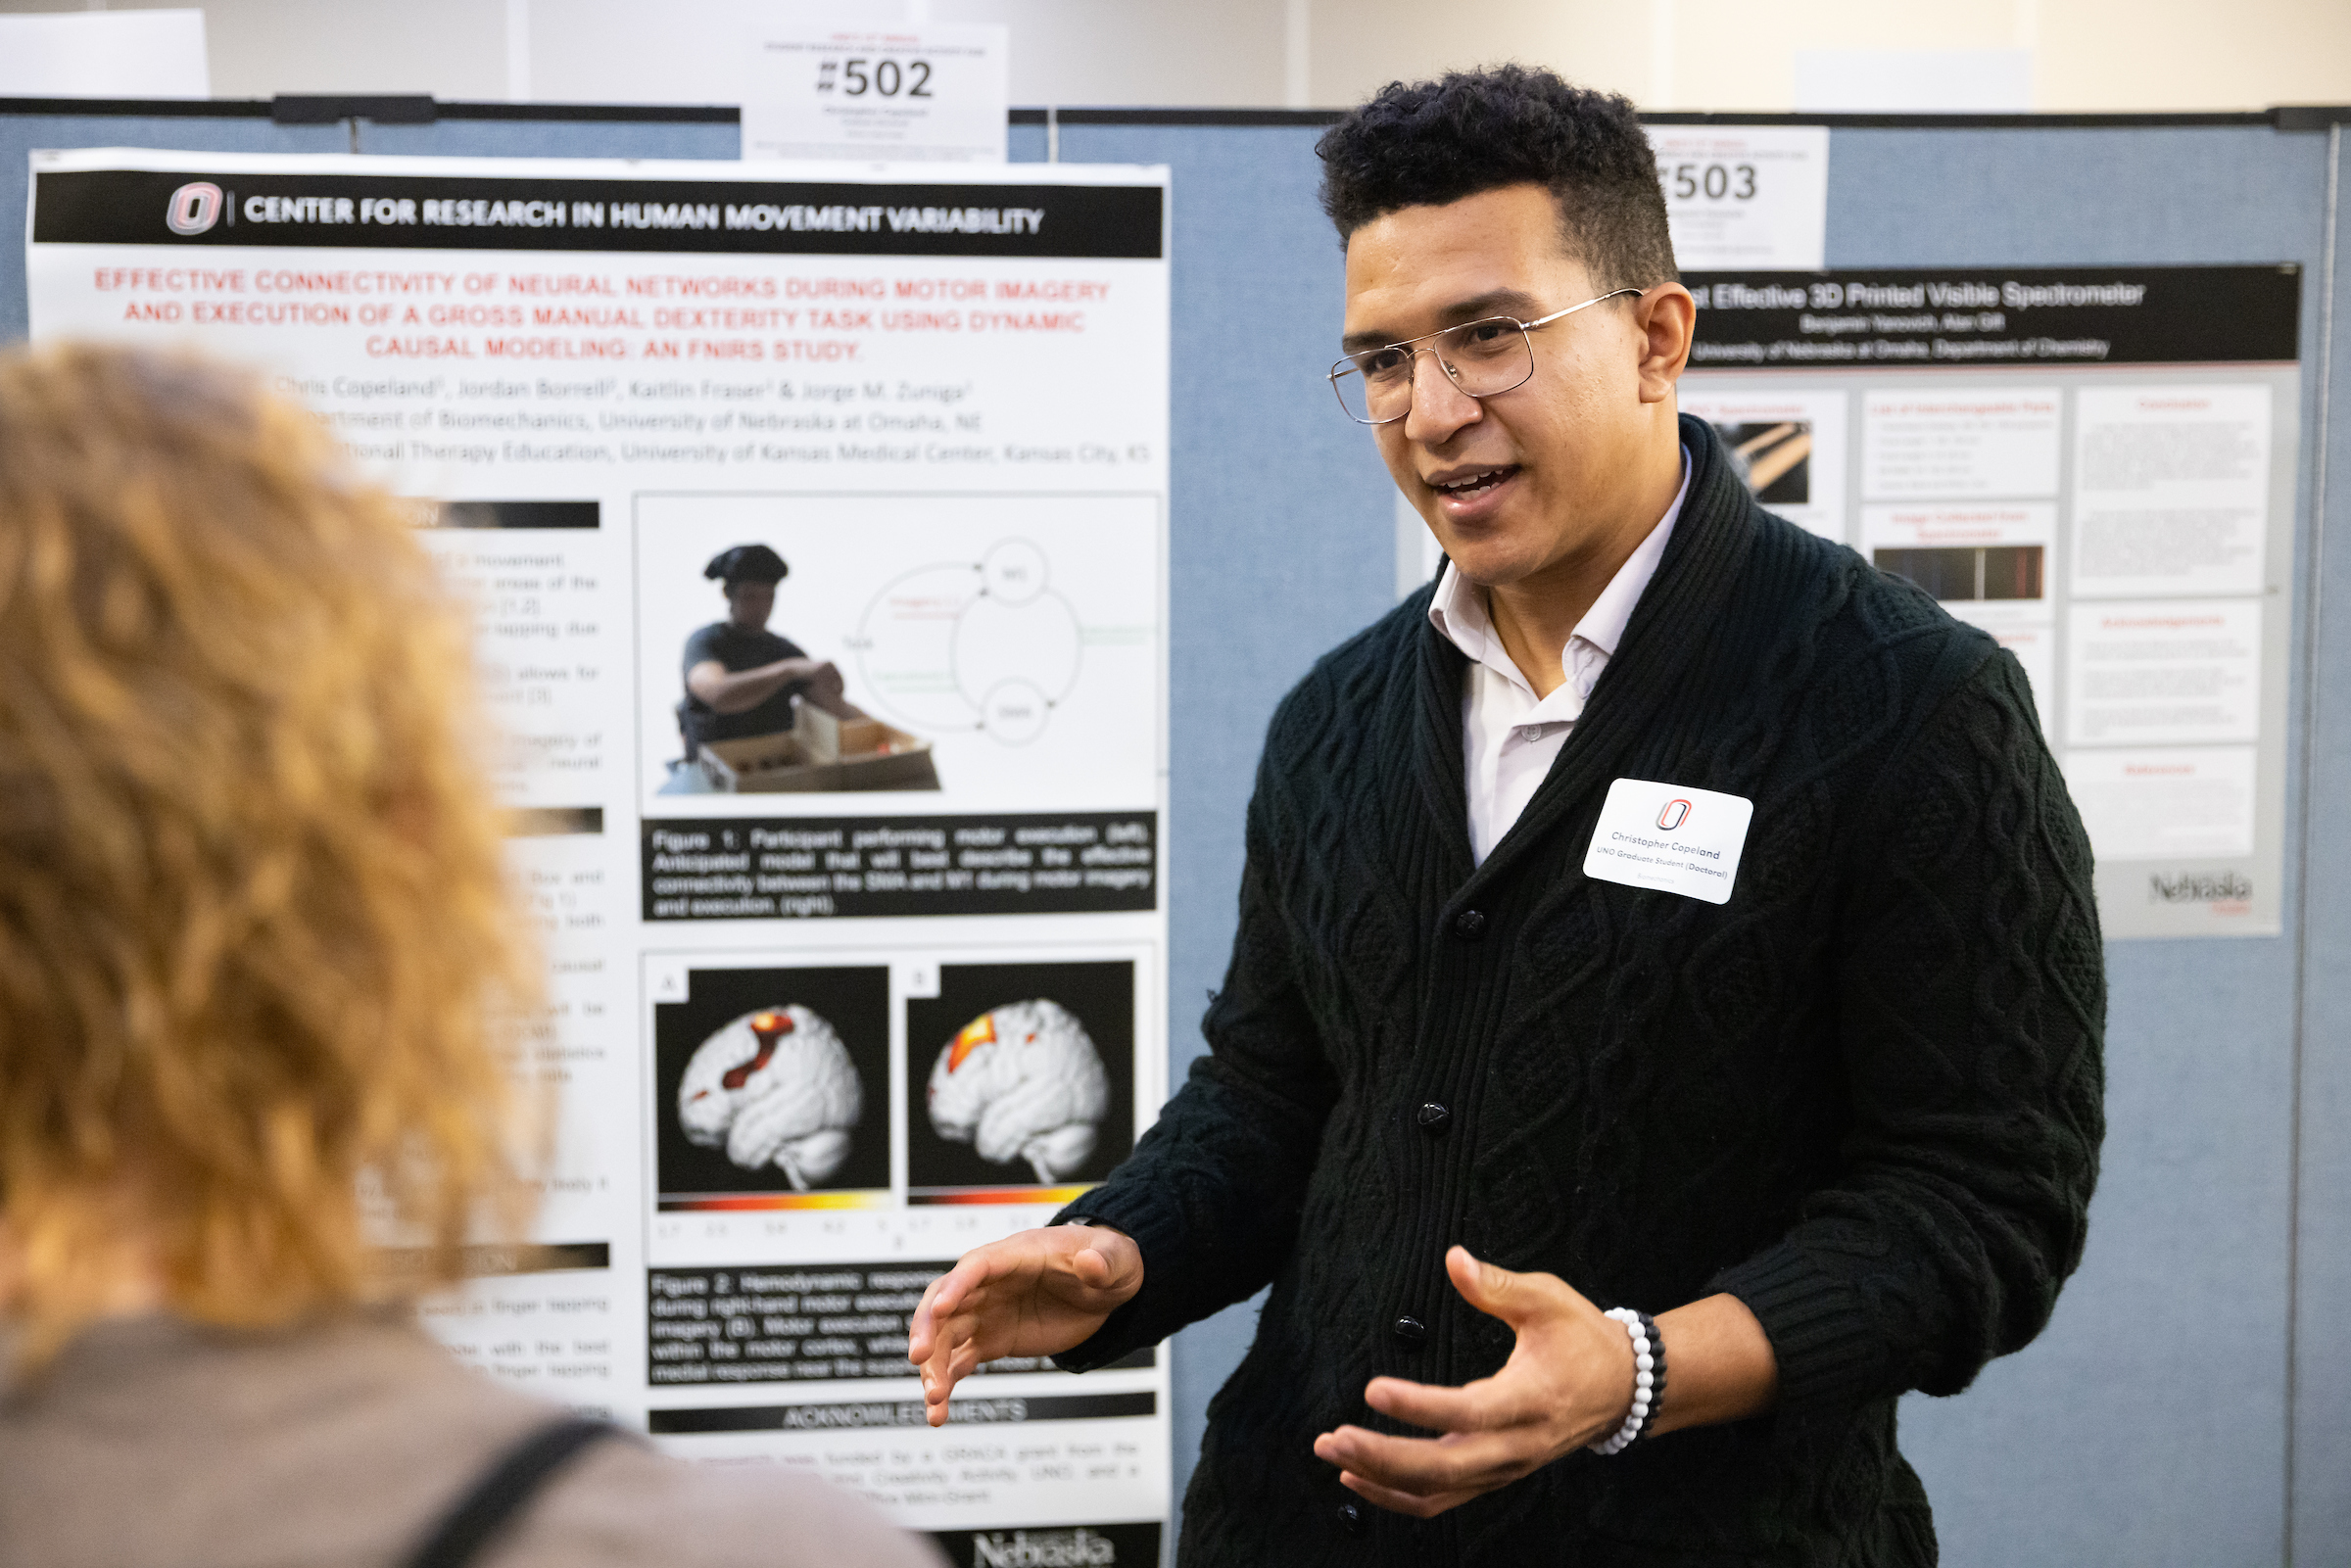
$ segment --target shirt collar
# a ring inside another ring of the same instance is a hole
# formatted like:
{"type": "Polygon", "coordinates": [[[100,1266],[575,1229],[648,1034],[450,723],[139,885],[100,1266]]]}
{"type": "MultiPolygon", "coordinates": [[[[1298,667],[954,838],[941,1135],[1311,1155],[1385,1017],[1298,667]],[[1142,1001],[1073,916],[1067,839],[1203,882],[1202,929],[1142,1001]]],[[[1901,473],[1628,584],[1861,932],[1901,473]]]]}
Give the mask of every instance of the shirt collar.
{"type": "MultiPolygon", "coordinates": [[[[1633,611],[1656,570],[1687,497],[1693,464],[1687,447],[1682,449],[1682,485],[1663,515],[1615,574],[1572,631],[1569,643],[1579,638],[1612,659],[1633,611]]],[[[1462,577],[1448,561],[1437,585],[1427,613],[1430,625],[1475,663],[1510,662],[1493,631],[1484,591],[1462,577]]]]}

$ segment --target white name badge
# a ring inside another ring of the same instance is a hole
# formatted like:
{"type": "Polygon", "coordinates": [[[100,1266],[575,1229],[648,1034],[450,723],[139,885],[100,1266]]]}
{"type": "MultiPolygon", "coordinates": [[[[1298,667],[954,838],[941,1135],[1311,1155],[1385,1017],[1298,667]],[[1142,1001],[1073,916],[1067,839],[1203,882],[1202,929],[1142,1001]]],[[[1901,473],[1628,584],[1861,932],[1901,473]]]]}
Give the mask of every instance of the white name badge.
{"type": "Polygon", "coordinates": [[[1619,779],[1612,784],[1592,837],[1583,869],[1588,878],[1676,893],[1720,905],[1730,899],[1753,808],[1746,797],[1650,781],[1619,779]]]}

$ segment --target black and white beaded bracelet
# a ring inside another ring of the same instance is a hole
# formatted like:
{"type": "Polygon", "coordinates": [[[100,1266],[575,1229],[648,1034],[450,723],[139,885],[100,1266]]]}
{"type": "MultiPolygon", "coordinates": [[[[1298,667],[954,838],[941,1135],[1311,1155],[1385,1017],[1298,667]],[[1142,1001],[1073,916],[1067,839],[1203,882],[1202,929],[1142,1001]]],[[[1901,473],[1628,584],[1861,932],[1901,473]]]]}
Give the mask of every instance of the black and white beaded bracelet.
{"type": "Polygon", "coordinates": [[[1635,1360],[1635,1382],[1632,1405],[1622,1425],[1611,1436],[1589,1446],[1596,1453],[1613,1456],[1641,1437],[1663,1401],[1666,1374],[1664,1349],[1653,1318],[1628,1307],[1609,1308],[1604,1315],[1623,1325],[1630,1337],[1635,1360]]]}

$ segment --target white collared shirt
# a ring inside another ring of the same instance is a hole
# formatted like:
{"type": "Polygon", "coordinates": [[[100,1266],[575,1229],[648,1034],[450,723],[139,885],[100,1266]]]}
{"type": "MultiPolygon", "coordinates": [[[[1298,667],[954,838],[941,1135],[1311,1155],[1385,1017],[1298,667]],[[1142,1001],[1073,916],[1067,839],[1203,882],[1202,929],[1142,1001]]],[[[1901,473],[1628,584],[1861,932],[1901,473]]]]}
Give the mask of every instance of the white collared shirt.
{"type": "Polygon", "coordinates": [[[1563,746],[1601,674],[1616,650],[1632,612],[1656,570],[1687,495],[1692,459],[1684,448],[1682,485],[1669,507],[1579,621],[1563,649],[1564,683],[1541,699],[1511,658],[1491,624],[1485,591],[1465,581],[1448,562],[1427,611],[1430,624],[1471,661],[1462,704],[1468,832],[1475,862],[1481,863],[1514,825],[1563,746]]]}

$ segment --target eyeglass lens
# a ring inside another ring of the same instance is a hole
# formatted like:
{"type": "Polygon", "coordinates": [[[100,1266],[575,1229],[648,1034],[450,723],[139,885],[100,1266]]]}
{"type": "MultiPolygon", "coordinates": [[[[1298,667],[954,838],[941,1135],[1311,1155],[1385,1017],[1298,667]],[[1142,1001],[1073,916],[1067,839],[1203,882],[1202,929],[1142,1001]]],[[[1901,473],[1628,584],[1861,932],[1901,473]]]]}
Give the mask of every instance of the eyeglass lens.
{"type": "Polygon", "coordinates": [[[1513,389],[1530,378],[1534,369],[1531,345],[1519,323],[1510,318],[1490,318],[1454,327],[1415,344],[1385,347],[1353,356],[1334,367],[1333,384],[1347,412],[1360,422],[1384,423],[1409,413],[1416,365],[1422,355],[1433,355],[1455,385],[1465,395],[1483,398],[1513,389]]]}

